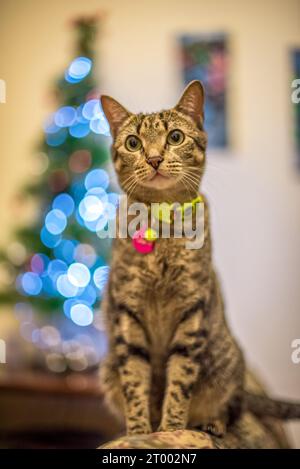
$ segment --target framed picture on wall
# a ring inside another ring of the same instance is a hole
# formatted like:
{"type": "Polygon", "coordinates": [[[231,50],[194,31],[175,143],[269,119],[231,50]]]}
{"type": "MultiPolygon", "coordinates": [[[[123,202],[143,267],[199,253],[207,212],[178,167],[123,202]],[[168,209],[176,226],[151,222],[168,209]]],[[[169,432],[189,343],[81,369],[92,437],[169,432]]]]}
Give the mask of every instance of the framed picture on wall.
{"type": "Polygon", "coordinates": [[[184,84],[186,84],[193,80],[200,80],[204,85],[206,94],[205,107],[205,128],[209,135],[209,148],[226,149],[229,143],[228,127],[229,129],[228,114],[228,43],[227,35],[223,33],[214,33],[212,34],[190,35],[183,35],[179,39],[181,54],[181,66],[184,84]]]}
{"type": "Polygon", "coordinates": [[[300,170],[300,48],[292,50],[292,92],[293,114],[293,119],[294,123],[293,126],[295,151],[296,155],[296,162],[298,170],[300,170]]]}

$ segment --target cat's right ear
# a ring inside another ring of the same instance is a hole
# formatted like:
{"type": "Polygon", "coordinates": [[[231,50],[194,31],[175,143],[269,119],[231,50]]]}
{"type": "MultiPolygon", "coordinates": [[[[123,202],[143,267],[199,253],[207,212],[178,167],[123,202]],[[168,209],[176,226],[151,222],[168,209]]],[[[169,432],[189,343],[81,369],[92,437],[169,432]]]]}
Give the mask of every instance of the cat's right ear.
{"type": "Polygon", "coordinates": [[[102,108],[107,119],[109,124],[112,136],[115,137],[117,134],[119,129],[122,124],[131,114],[119,103],[113,98],[109,96],[103,95],[101,97],[101,102],[102,108]]]}
{"type": "Polygon", "coordinates": [[[190,116],[196,123],[198,125],[202,126],[204,118],[204,90],[203,86],[200,81],[194,80],[188,84],[183,93],[178,103],[175,108],[184,113],[190,116]]]}

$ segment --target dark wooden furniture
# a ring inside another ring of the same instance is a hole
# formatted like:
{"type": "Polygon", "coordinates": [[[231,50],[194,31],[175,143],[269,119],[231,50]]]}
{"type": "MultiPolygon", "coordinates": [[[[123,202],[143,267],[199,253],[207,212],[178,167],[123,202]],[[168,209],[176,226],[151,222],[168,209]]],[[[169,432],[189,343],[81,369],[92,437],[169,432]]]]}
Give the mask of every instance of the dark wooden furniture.
{"type": "Polygon", "coordinates": [[[105,406],[97,375],[71,374],[63,377],[39,372],[17,373],[0,374],[0,448],[96,448],[100,444],[118,435],[120,429],[116,421],[105,406]]]}

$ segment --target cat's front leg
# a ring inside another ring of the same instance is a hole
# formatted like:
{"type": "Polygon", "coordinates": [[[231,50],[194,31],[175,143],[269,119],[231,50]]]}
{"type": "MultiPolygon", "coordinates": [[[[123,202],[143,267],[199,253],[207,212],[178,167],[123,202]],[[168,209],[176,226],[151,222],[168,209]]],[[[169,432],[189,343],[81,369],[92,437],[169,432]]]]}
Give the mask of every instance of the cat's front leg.
{"type": "Polygon", "coordinates": [[[124,306],[120,306],[118,312],[118,324],[116,328],[114,339],[115,343],[115,351],[118,361],[118,368],[124,401],[124,406],[127,434],[131,435],[136,434],[143,434],[151,432],[149,403],[151,370],[150,367],[150,358],[148,348],[148,343],[145,332],[138,318],[135,313],[124,306]]]}
{"type": "Polygon", "coordinates": [[[202,301],[198,308],[194,308],[191,315],[184,315],[177,329],[170,347],[168,363],[167,364],[167,374],[166,387],[161,422],[158,431],[173,431],[186,428],[193,389],[199,375],[200,367],[200,363],[199,356],[205,347],[207,340],[207,331],[204,326],[203,321],[202,301]]]}

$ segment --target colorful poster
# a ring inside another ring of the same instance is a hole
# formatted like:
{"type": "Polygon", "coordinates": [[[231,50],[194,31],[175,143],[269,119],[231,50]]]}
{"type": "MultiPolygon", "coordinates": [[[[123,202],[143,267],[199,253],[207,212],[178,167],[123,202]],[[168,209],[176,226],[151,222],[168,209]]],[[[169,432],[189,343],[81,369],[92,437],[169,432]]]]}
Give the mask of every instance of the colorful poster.
{"type": "Polygon", "coordinates": [[[227,39],[225,34],[207,34],[203,35],[185,35],[180,38],[180,42],[182,62],[182,70],[184,82],[186,84],[195,79],[200,80],[204,85],[206,97],[205,106],[205,129],[208,133],[209,147],[223,149],[228,146],[228,102],[227,96],[228,80],[228,58],[227,39]]]}

